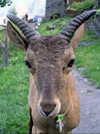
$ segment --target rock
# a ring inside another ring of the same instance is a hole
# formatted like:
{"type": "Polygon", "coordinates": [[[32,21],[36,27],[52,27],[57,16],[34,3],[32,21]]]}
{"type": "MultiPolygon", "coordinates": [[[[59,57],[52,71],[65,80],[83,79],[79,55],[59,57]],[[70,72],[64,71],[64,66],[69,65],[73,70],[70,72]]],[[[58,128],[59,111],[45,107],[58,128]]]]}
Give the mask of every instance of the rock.
{"type": "Polygon", "coordinates": [[[84,82],[88,82],[88,81],[85,77],[84,82]]]}
{"type": "Polygon", "coordinates": [[[48,30],[53,30],[57,27],[54,25],[50,25],[45,28],[48,30]]]}
{"type": "MultiPolygon", "coordinates": [[[[94,16],[87,21],[85,27],[86,25],[86,28],[92,31],[98,36],[100,36],[100,13],[98,13],[98,14],[94,16]]],[[[92,8],[96,9],[99,9],[100,7],[100,0],[95,0],[94,7],[92,8]]]]}
{"type": "Polygon", "coordinates": [[[65,11],[66,15],[67,14],[69,15],[67,16],[74,17],[82,13],[84,11],[80,10],[75,10],[71,8],[67,8],[65,11]]]}
{"type": "Polygon", "coordinates": [[[98,36],[100,36],[100,15],[98,16],[96,16],[91,18],[87,21],[85,27],[86,25],[86,28],[92,31],[98,36]]]}
{"type": "Polygon", "coordinates": [[[63,0],[47,0],[46,3],[47,3],[46,6],[46,18],[50,18],[49,19],[51,18],[52,20],[52,15],[55,14],[59,14],[60,17],[63,17],[65,14],[64,9],[65,11],[65,1],[63,0]]]}

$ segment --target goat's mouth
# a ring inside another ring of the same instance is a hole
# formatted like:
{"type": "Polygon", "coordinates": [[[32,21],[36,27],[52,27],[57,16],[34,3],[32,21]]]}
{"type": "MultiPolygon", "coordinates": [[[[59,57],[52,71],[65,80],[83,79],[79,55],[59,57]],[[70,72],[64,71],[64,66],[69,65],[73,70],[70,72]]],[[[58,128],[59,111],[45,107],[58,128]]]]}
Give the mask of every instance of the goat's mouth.
{"type": "Polygon", "coordinates": [[[53,107],[50,111],[43,111],[45,110],[40,107],[39,111],[42,116],[47,119],[48,118],[55,118],[58,114],[60,112],[56,112],[56,108],[55,111],[53,107]]]}
{"type": "Polygon", "coordinates": [[[52,105],[52,107],[48,110],[44,109],[39,103],[38,106],[38,110],[41,116],[44,118],[48,119],[49,118],[53,118],[57,117],[58,113],[59,114],[61,107],[60,101],[59,103],[55,104],[57,105],[52,105]]]}

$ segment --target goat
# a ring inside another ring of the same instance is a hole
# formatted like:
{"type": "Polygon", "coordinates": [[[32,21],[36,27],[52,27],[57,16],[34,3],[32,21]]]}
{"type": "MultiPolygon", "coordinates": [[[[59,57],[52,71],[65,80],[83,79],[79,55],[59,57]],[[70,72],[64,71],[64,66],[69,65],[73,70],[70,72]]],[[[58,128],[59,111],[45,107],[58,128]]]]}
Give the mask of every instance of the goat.
{"type": "Polygon", "coordinates": [[[7,26],[7,30],[9,38],[10,38],[14,45],[26,51],[25,63],[26,63],[31,74],[30,75],[30,87],[28,101],[28,105],[30,118],[29,123],[29,129],[28,133],[31,134],[49,133],[47,134],[60,133],[64,134],[67,133],[71,133],[73,128],[74,128],[79,124],[80,120],[80,108],[78,95],[76,90],[75,83],[74,79],[71,73],[75,59],[74,53],[74,49],[77,45],[83,34],[84,28],[84,22],[87,20],[96,13],[96,10],[89,10],[91,11],[86,11],[72,19],[58,34],[50,35],[42,35],[37,31],[33,29],[30,25],[19,18],[11,14],[6,15],[10,21],[8,21],[7,26]],[[16,29],[12,23],[13,23],[18,26],[22,33],[21,33],[16,29]]]}

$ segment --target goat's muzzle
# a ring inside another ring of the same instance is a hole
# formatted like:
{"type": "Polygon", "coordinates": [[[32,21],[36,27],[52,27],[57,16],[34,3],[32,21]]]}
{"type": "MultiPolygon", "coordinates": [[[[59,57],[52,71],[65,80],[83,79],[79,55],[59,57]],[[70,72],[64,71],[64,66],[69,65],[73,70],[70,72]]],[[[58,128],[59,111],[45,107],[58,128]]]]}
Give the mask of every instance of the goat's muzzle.
{"type": "Polygon", "coordinates": [[[53,100],[55,101],[48,101],[40,100],[38,104],[39,114],[40,112],[41,116],[43,116],[45,118],[53,118],[59,114],[57,113],[59,113],[61,108],[61,104],[59,100],[57,99],[53,100]]]}

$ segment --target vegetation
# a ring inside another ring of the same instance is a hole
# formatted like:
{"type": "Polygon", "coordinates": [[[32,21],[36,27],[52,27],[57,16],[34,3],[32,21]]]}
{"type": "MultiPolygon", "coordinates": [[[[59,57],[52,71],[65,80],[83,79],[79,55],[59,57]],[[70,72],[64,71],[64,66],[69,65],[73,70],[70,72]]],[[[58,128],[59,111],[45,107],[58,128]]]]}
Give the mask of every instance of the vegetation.
{"type": "Polygon", "coordinates": [[[8,6],[10,6],[12,4],[12,0],[0,0],[0,7],[3,7],[7,5],[8,6]]]}
{"type": "Polygon", "coordinates": [[[95,0],[85,0],[81,2],[73,2],[71,6],[71,8],[75,9],[76,10],[84,10],[91,7],[92,5],[93,7],[94,1],[95,0]]]}
{"type": "Polygon", "coordinates": [[[83,38],[82,41],[87,41],[90,43],[85,45],[82,42],[77,49],[75,51],[76,59],[76,63],[75,63],[77,68],[82,68],[83,72],[82,70],[82,74],[86,75],[84,76],[86,77],[93,83],[97,85],[98,88],[100,88],[100,48],[99,41],[100,43],[100,38],[95,36],[93,32],[92,34],[92,32],[87,30],[86,33],[85,33],[83,38]]]}
{"type": "MultiPolygon", "coordinates": [[[[28,111],[28,101],[29,83],[29,73],[23,61],[24,61],[25,52],[24,52],[19,49],[18,49],[15,47],[10,43],[10,53],[9,66],[6,68],[5,69],[1,63],[0,64],[0,134],[6,134],[13,133],[15,134],[20,133],[18,134],[24,133],[22,134],[27,133],[28,127],[28,118],[29,120],[28,111]]],[[[0,34],[0,39],[3,38],[3,34],[4,33],[0,34]],[[1,36],[2,34],[2,38],[1,36]]]]}
{"type": "MultiPolygon", "coordinates": [[[[9,66],[5,69],[1,63],[0,64],[0,134],[6,134],[13,133],[17,134],[18,133],[27,133],[28,127],[28,118],[29,120],[28,111],[28,102],[29,82],[29,73],[26,66],[25,66],[23,61],[24,61],[25,52],[15,47],[10,43],[10,53],[9,66]]],[[[96,83],[99,88],[100,86],[100,44],[99,46],[100,39],[94,35],[91,31],[87,30],[86,31],[79,47],[75,50],[76,60],[75,64],[77,68],[83,68],[83,69],[82,73],[93,82],[96,83]],[[89,44],[84,45],[84,41],[86,43],[88,40],[89,44]]],[[[66,18],[60,19],[62,18],[54,20],[46,21],[45,21],[40,25],[39,29],[40,33],[45,34],[51,34],[58,33],[61,28],[67,23],[70,18],[66,18]],[[47,26],[53,24],[57,27],[53,30],[48,30],[47,32],[47,26]]],[[[0,33],[0,39],[3,39],[3,33],[0,33]]],[[[1,52],[0,55],[1,57],[1,52]]]]}
{"type": "Polygon", "coordinates": [[[46,20],[48,21],[43,21],[40,26],[39,28],[39,32],[42,34],[53,34],[57,33],[61,30],[64,25],[66,25],[71,18],[69,17],[65,18],[61,18],[53,20],[48,20],[50,21],[46,20]],[[47,27],[51,25],[54,25],[55,27],[55,29],[53,30],[47,30],[47,27]]]}

